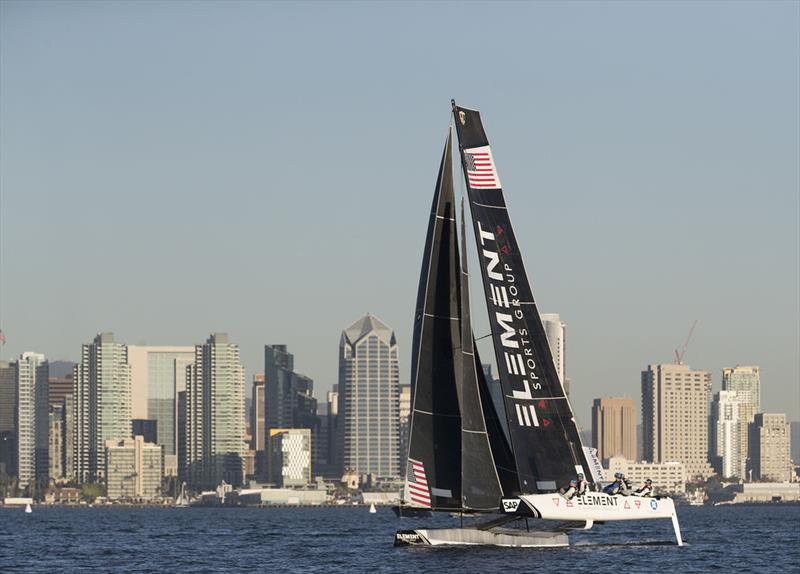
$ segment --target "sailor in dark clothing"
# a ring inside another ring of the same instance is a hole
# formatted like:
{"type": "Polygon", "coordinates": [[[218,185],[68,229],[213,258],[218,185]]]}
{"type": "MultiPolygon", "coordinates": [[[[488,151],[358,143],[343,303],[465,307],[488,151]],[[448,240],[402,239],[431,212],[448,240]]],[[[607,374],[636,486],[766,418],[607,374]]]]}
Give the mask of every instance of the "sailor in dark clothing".
{"type": "Polygon", "coordinates": [[[612,495],[618,494],[620,491],[622,480],[623,475],[619,472],[614,474],[615,481],[607,485],[603,490],[604,493],[612,495]]]}
{"type": "Polygon", "coordinates": [[[652,487],[652,483],[651,479],[647,478],[643,483],[641,487],[634,491],[634,495],[642,497],[648,497],[652,496],[653,491],[652,487]]]}

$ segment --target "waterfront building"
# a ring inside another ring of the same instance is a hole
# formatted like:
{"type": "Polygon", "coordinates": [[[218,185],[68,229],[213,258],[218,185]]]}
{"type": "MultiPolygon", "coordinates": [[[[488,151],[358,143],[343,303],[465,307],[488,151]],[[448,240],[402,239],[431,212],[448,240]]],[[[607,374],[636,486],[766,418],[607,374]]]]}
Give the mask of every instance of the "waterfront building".
{"type": "Polygon", "coordinates": [[[269,445],[271,477],[270,481],[280,487],[299,487],[308,485],[311,481],[311,464],[312,438],[310,429],[269,429],[269,445]]]}
{"type": "Polygon", "coordinates": [[[621,456],[628,460],[636,460],[637,456],[636,415],[636,409],[633,399],[626,397],[603,397],[594,400],[592,411],[592,429],[593,445],[597,450],[597,456],[601,461],[617,456],[621,456]]]}
{"type": "Polygon", "coordinates": [[[119,440],[131,436],[131,372],[127,357],[127,346],[114,341],[113,333],[105,332],[97,335],[91,344],[82,345],[82,361],[75,366],[73,377],[75,383],[73,397],[74,410],[72,439],[73,443],[73,470],[78,483],[102,481],[106,470],[105,458],[106,442],[115,439],[119,440]]]}
{"type": "Polygon", "coordinates": [[[753,473],[752,480],[786,482],[790,481],[792,474],[790,462],[790,429],[784,413],[757,413],[749,427],[750,460],[753,473]]]}
{"type": "Polygon", "coordinates": [[[708,429],[709,401],[711,386],[711,374],[705,371],[695,371],[685,364],[651,364],[641,375],[644,458],[652,462],[680,462],[684,464],[688,480],[713,476],[713,470],[708,461],[708,429]]]}
{"type": "Polygon", "coordinates": [[[739,403],[738,410],[738,416],[740,421],[739,430],[740,469],[736,476],[746,477],[747,462],[750,456],[748,427],[753,421],[756,413],[760,412],[761,408],[760,401],[760,366],[740,366],[722,369],[722,391],[736,391],[739,403]]]}
{"type": "Polygon", "coordinates": [[[23,488],[33,482],[47,483],[49,467],[49,423],[48,390],[49,365],[45,355],[26,351],[21,355],[16,363],[17,385],[16,425],[17,437],[17,474],[20,484],[23,488]]]}
{"type": "Polygon", "coordinates": [[[685,494],[686,490],[687,475],[684,464],[680,462],[665,462],[661,463],[647,462],[636,462],[620,457],[611,457],[608,461],[607,477],[619,472],[623,473],[634,488],[638,488],[645,479],[650,478],[653,482],[653,486],[657,494],[675,494],[680,495],[685,494]]]}
{"type": "Polygon", "coordinates": [[[243,481],[245,445],[243,441],[245,433],[245,403],[244,398],[245,376],[238,345],[230,343],[226,333],[212,333],[204,345],[196,345],[194,362],[187,367],[185,399],[186,407],[186,478],[191,487],[199,489],[213,489],[223,481],[230,485],[239,486],[243,481]]]}
{"type": "Polygon", "coordinates": [[[541,313],[540,318],[542,322],[559,378],[565,391],[565,394],[569,395],[569,383],[566,374],[566,325],[561,319],[559,313],[541,313]]]}
{"type": "MultiPolygon", "coordinates": [[[[178,393],[185,390],[187,366],[194,362],[195,350],[193,346],[132,346],[128,347],[128,360],[131,367],[131,418],[135,420],[146,420],[155,421],[155,436],[149,432],[144,433],[145,441],[160,444],[163,448],[165,468],[177,468],[178,445],[178,393]]],[[[133,434],[144,434],[140,432],[133,434]]]]}
{"type": "Polygon", "coordinates": [[[395,335],[392,329],[375,316],[367,314],[356,321],[342,332],[339,349],[339,383],[340,448],[342,469],[352,469],[358,475],[370,474],[378,478],[395,478],[400,475],[399,450],[399,391],[398,348],[395,335]]]}
{"type": "Polygon", "coordinates": [[[737,391],[720,391],[714,395],[711,408],[710,458],[715,471],[723,478],[742,477],[742,461],[740,444],[741,428],[742,424],[739,417],[740,400],[737,391]]]}
{"type": "Polygon", "coordinates": [[[0,472],[12,476],[16,476],[17,470],[16,460],[17,442],[15,416],[17,400],[17,385],[16,364],[5,361],[0,361],[0,472]]]}
{"type": "Polygon", "coordinates": [[[131,438],[118,439],[106,441],[106,469],[105,473],[108,500],[116,500],[152,501],[160,497],[162,477],[162,446],[154,444],[146,443],[141,435],[131,438]]]}

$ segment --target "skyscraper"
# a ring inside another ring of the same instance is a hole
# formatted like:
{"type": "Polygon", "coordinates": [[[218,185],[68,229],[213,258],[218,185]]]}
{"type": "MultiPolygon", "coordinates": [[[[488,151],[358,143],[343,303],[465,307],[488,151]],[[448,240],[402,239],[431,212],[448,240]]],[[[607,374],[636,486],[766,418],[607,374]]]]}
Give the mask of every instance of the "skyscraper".
{"type": "Polygon", "coordinates": [[[17,383],[16,364],[0,360],[0,471],[15,477],[17,473],[17,439],[15,415],[17,400],[17,383]]]}
{"type": "Polygon", "coordinates": [[[636,412],[633,399],[625,397],[602,397],[594,400],[592,411],[592,425],[593,445],[597,450],[597,455],[600,460],[606,460],[616,456],[623,456],[626,460],[635,461],[637,457],[636,412]]]}
{"type": "Polygon", "coordinates": [[[741,422],[739,416],[740,399],[737,391],[723,391],[715,393],[711,407],[711,422],[712,426],[710,434],[710,458],[716,472],[722,477],[743,477],[740,436],[741,422]]]}
{"type": "Polygon", "coordinates": [[[263,374],[257,374],[253,376],[252,391],[251,422],[251,436],[252,440],[250,448],[255,452],[255,475],[261,479],[266,479],[267,467],[265,411],[265,379],[263,374]]]}
{"type": "Polygon", "coordinates": [[[711,374],[704,371],[694,371],[686,364],[651,364],[641,375],[644,458],[652,462],[683,462],[689,479],[710,477],[714,473],[708,461],[708,421],[711,374]]]}
{"type": "Polygon", "coordinates": [[[129,438],[131,434],[131,374],[128,362],[126,345],[115,342],[113,333],[105,332],[97,335],[92,343],[82,345],[82,362],[76,365],[73,377],[75,384],[73,395],[74,409],[72,441],[73,445],[73,468],[78,482],[93,482],[104,479],[106,466],[105,462],[106,440],[129,438]]]}
{"type": "Polygon", "coordinates": [[[186,474],[188,483],[194,488],[215,488],[222,481],[237,486],[242,484],[244,471],[243,460],[245,452],[244,436],[245,432],[244,394],[245,376],[238,345],[231,344],[226,333],[215,333],[210,335],[205,344],[195,346],[195,361],[187,367],[186,391],[186,474]]]}
{"type": "Polygon", "coordinates": [[[747,461],[749,457],[749,439],[748,428],[756,413],[760,412],[760,366],[737,366],[733,368],[723,368],[722,377],[722,391],[736,391],[739,404],[738,409],[738,417],[740,421],[739,432],[740,470],[736,475],[744,478],[747,461]]]}
{"type": "Polygon", "coordinates": [[[317,416],[317,402],[313,395],[313,379],[294,371],[294,357],[288,350],[286,345],[265,345],[264,381],[265,379],[264,393],[265,430],[268,434],[271,429],[279,428],[308,429],[312,432],[311,441],[312,449],[315,451],[313,457],[316,462],[319,458],[316,436],[319,432],[319,420],[317,416]]]}
{"type": "Polygon", "coordinates": [[[399,392],[398,349],[395,335],[392,329],[373,315],[367,314],[344,330],[340,339],[339,356],[339,406],[342,466],[359,474],[371,474],[378,478],[396,478],[400,472],[399,455],[399,392]]]}
{"type": "Polygon", "coordinates": [[[49,365],[44,355],[27,351],[21,355],[17,362],[17,407],[16,411],[18,471],[19,482],[23,487],[34,481],[46,483],[49,470],[49,420],[48,389],[49,365]]]}
{"type": "Polygon", "coordinates": [[[281,487],[292,487],[305,486],[311,482],[311,444],[312,438],[310,429],[278,429],[272,428],[269,432],[268,448],[270,455],[271,482],[281,487]]]}
{"type": "Polygon", "coordinates": [[[751,448],[751,465],[753,472],[752,480],[763,480],[781,482],[789,482],[792,473],[790,465],[790,428],[785,414],[757,413],[749,427],[749,440],[751,448]]]}
{"type": "MultiPolygon", "coordinates": [[[[186,378],[186,367],[194,361],[194,346],[128,346],[128,360],[131,370],[131,418],[135,420],[154,420],[157,433],[157,444],[161,445],[165,463],[165,469],[173,469],[177,467],[177,441],[178,429],[177,425],[178,393],[185,390],[186,378]]],[[[150,442],[149,437],[145,437],[145,442],[150,442]]]]}
{"type": "Polygon", "coordinates": [[[567,395],[569,394],[569,383],[566,373],[566,325],[561,319],[559,313],[541,313],[540,317],[542,321],[553,359],[561,382],[567,395]]]}

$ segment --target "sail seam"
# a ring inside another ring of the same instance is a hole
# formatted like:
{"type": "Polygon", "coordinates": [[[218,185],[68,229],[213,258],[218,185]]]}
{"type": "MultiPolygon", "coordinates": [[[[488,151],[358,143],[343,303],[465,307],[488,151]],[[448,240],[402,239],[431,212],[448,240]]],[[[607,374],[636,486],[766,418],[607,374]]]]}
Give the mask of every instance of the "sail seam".
{"type": "Polygon", "coordinates": [[[490,208],[501,209],[507,210],[507,207],[503,206],[497,206],[479,203],[479,202],[472,201],[471,203],[478,206],[490,208]]]}
{"type": "Polygon", "coordinates": [[[446,316],[433,314],[423,313],[424,316],[435,318],[453,320],[459,320],[459,317],[446,316]]]}

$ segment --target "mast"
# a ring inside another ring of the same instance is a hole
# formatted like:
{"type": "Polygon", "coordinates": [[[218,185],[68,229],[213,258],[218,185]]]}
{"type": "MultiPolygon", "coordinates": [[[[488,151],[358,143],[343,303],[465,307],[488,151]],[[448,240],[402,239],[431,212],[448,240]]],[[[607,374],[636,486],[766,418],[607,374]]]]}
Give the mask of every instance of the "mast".
{"type": "Polygon", "coordinates": [[[456,232],[456,214],[452,173],[452,131],[450,129],[444,149],[432,205],[420,277],[415,316],[412,356],[412,402],[407,473],[404,498],[410,505],[438,510],[461,510],[461,425],[457,379],[461,377],[461,356],[456,350],[461,348],[460,317],[460,273],[456,232]]]}
{"type": "Polygon", "coordinates": [[[568,482],[577,473],[588,469],[572,411],[558,376],[509,216],[491,148],[483,128],[479,112],[458,106],[452,101],[463,171],[467,187],[493,342],[504,399],[505,412],[520,493],[535,493],[552,491],[568,482]]]}

